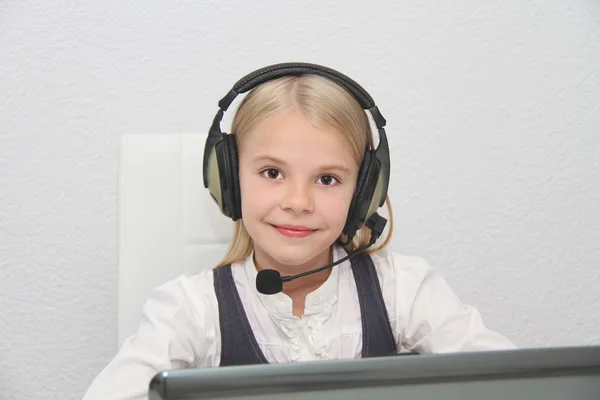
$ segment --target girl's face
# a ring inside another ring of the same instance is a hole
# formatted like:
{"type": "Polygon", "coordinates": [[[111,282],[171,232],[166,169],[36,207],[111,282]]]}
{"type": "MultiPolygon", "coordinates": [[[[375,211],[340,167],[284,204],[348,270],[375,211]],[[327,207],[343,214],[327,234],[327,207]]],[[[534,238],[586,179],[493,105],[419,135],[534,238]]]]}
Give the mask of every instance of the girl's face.
{"type": "Polygon", "coordinates": [[[249,135],[239,152],[239,167],[243,222],[254,243],[255,257],[286,266],[298,266],[315,262],[328,262],[322,257],[329,257],[329,248],[340,234],[344,226],[356,183],[359,167],[346,147],[340,133],[328,128],[315,128],[300,112],[295,111],[265,119],[249,135]]]}

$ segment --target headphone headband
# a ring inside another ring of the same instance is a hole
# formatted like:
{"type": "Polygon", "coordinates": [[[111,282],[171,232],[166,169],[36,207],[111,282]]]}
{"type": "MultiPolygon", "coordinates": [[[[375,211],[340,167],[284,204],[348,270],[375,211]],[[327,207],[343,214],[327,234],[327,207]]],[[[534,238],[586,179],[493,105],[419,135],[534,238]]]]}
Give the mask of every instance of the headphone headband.
{"type": "Polygon", "coordinates": [[[282,63],[261,68],[250,73],[239,80],[235,83],[229,93],[222,98],[219,102],[219,108],[223,111],[227,110],[238,94],[245,93],[266,82],[286,76],[297,76],[309,74],[318,75],[326,78],[338,84],[350,92],[364,110],[368,110],[372,115],[378,130],[382,128],[387,124],[384,118],[379,111],[374,101],[368,92],[364,88],[351,78],[341,73],[330,68],[314,64],[306,63],[282,63]]]}

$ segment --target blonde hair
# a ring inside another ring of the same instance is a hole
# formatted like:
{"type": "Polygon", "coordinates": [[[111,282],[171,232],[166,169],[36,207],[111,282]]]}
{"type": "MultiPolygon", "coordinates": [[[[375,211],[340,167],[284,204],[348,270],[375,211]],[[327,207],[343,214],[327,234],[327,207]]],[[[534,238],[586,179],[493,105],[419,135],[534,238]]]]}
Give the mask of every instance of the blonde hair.
{"type": "MultiPolygon", "coordinates": [[[[248,133],[265,119],[275,115],[300,110],[314,126],[327,126],[342,134],[344,143],[358,164],[361,165],[365,149],[374,149],[371,127],[366,114],[354,97],[343,88],[328,79],[315,75],[301,75],[303,76],[285,77],[264,83],[253,90],[243,99],[237,110],[233,119],[231,131],[235,134],[238,153],[248,138],[248,133]]],[[[247,258],[253,252],[253,242],[244,225],[242,219],[234,221],[234,228],[231,246],[219,266],[241,261],[247,258]]],[[[388,213],[388,225],[386,230],[375,244],[366,251],[370,254],[376,253],[386,247],[391,239],[393,228],[393,216],[389,196],[385,196],[388,213]]],[[[344,247],[348,252],[368,244],[372,230],[363,225],[349,244],[344,247]]],[[[342,234],[339,239],[345,242],[347,238],[342,234]]]]}

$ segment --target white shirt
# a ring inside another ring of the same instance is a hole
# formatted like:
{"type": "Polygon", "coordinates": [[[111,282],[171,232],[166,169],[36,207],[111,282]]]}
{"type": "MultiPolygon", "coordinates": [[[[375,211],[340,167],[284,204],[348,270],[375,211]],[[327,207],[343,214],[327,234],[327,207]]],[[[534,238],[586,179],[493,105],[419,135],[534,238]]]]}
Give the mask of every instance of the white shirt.
{"type": "MultiPolygon", "coordinates": [[[[153,291],[143,308],[141,324],[137,332],[126,340],[116,356],[93,382],[83,400],[147,399],[149,381],[159,371],[171,369],[215,367],[219,365],[221,343],[217,300],[214,291],[212,269],[193,276],[181,276],[164,284],[153,291]]],[[[257,273],[252,255],[244,261],[232,264],[232,273],[250,324],[261,350],[270,363],[296,362],[323,359],[345,359],[362,357],[362,324],[357,290],[349,259],[333,268],[329,277],[323,285],[307,296],[304,315],[300,318],[292,315],[292,300],[286,294],[265,295],[258,293],[254,285],[257,273]]],[[[420,258],[384,250],[372,256],[379,279],[392,330],[398,347],[421,353],[433,353],[511,349],[515,347],[509,340],[485,327],[478,311],[474,308],[461,302],[441,275],[420,258]]],[[[335,247],[333,256],[336,261],[346,255],[342,248],[335,247]]]]}

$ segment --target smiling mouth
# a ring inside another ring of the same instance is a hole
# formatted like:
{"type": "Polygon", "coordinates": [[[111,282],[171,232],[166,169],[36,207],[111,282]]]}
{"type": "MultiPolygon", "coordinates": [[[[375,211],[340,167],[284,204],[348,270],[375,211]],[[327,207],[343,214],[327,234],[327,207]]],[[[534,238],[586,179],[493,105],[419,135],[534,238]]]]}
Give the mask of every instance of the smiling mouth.
{"type": "Polygon", "coordinates": [[[289,238],[302,238],[307,237],[315,233],[318,230],[304,227],[283,225],[281,226],[275,225],[271,225],[282,235],[289,238]]]}

